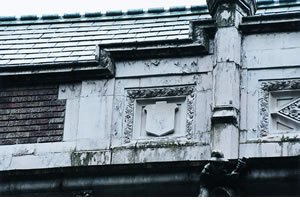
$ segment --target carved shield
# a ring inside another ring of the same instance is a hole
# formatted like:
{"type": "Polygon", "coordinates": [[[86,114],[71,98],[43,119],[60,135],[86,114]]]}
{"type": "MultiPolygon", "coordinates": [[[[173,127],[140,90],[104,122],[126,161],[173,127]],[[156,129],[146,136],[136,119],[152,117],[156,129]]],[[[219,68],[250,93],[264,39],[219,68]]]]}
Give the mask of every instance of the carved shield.
{"type": "Polygon", "coordinates": [[[147,105],[144,110],[145,110],[147,114],[146,117],[146,125],[145,129],[147,134],[155,136],[162,136],[173,133],[174,132],[175,124],[175,113],[177,109],[177,105],[175,103],[171,103],[169,104],[165,101],[160,101],[153,105],[147,105]]]}

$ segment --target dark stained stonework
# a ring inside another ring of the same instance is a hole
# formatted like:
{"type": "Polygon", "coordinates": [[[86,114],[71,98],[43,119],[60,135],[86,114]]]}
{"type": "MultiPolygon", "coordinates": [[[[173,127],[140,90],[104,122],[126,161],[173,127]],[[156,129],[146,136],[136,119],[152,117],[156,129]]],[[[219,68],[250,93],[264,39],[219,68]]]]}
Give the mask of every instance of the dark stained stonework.
{"type": "Polygon", "coordinates": [[[55,142],[62,141],[64,122],[66,100],[58,100],[58,85],[50,85],[44,86],[40,86],[5,86],[1,88],[0,95],[0,145],[22,144],[29,143],[55,142]]]}

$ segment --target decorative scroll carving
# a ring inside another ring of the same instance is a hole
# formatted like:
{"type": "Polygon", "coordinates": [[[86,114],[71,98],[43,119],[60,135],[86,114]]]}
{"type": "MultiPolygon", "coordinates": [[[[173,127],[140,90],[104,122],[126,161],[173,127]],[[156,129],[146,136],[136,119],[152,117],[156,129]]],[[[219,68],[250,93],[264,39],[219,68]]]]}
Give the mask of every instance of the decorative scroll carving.
{"type": "MultiPolygon", "coordinates": [[[[269,96],[271,91],[290,90],[296,89],[300,89],[300,80],[283,80],[277,81],[273,80],[275,81],[263,81],[261,84],[260,91],[259,96],[260,94],[259,103],[259,111],[260,109],[259,118],[260,123],[259,126],[260,130],[260,134],[261,136],[265,136],[268,134],[269,130],[269,96]]],[[[283,110],[279,113],[283,114],[283,112],[288,112],[283,110]]]]}
{"type": "Polygon", "coordinates": [[[179,86],[177,87],[152,88],[138,89],[131,89],[127,90],[127,94],[126,103],[127,101],[125,112],[125,119],[124,142],[129,143],[133,133],[134,121],[134,104],[136,99],[143,98],[171,97],[184,96],[186,97],[187,108],[186,129],[186,138],[191,139],[193,131],[194,110],[194,106],[195,96],[194,94],[195,90],[193,86],[179,86]]]}
{"type": "Polygon", "coordinates": [[[290,104],[284,107],[278,111],[278,112],[287,117],[295,120],[299,122],[300,122],[300,99],[297,99],[297,100],[290,104]]]}
{"type": "Polygon", "coordinates": [[[124,133],[124,141],[125,143],[129,143],[132,136],[133,129],[134,113],[134,105],[135,99],[131,98],[127,98],[127,105],[125,111],[125,121],[126,127],[124,133]]]}

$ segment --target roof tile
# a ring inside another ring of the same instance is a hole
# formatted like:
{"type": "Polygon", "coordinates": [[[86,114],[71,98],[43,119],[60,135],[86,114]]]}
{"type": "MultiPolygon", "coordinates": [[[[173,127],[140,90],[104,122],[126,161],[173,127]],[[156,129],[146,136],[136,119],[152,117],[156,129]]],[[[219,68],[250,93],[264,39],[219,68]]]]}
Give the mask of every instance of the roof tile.
{"type": "MultiPolygon", "coordinates": [[[[55,47],[63,47],[74,46],[78,45],[78,42],[58,42],[60,43],[55,43],[55,47]]],[[[51,44],[50,42],[49,44],[51,44]]]]}
{"type": "Polygon", "coordinates": [[[8,64],[12,65],[17,64],[28,64],[32,63],[33,59],[18,59],[16,60],[10,60],[10,62],[8,64]]]}
{"type": "Polygon", "coordinates": [[[51,53],[50,52],[49,57],[59,57],[70,56],[72,52],[56,52],[55,53],[51,53]]]}
{"type": "Polygon", "coordinates": [[[112,38],[114,39],[118,39],[125,38],[123,39],[128,38],[133,38],[138,36],[139,34],[132,33],[130,34],[122,34],[116,35],[112,38]]]}
{"type": "Polygon", "coordinates": [[[86,46],[86,49],[84,50],[94,50],[95,52],[96,48],[96,45],[95,44],[91,46],[86,46]]]}
{"type": "Polygon", "coordinates": [[[140,33],[136,34],[136,37],[153,37],[157,35],[159,33],[157,32],[146,32],[144,33],[140,33]]]}
{"type": "Polygon", "coordinates": [[[37,53],[41,51],[41,49],[20,49],[22,50],[17,50],[19,54],[24,54],[37,53]]]}
{"type": "Polygon", "coordinates": [[[123,39],[123,42],[126,43],[133,42],[137,42],[137,39],[135,38],[127,38],[123,39]]]}
{"type": "Polygon", "coordinates": [[[169,40],[178,39],[187,39],[190,37],[187,35],[171,35],[167,36],[168,41],[169,40]]]}
{"type": "Polygon", "coordinates": [[[166,36],[171,35],[176,35],[180,34],[180,30],[173,30],[171,31],[162,31],[158,33],[158,36],[163,35],[168,35],[166,36]]]}
{"type": "Polygon", "coordinates": [[[84,46],[87,45],[85,46],[91,45],[95,45],[99,43],[98,41],[81,41],[83,42],[79,42],[78,45],[78,46],[82,46],[80,45],[84,46]]]}
{"type": "Polygon", "coordinates": [[[148,32],[152,29],[150,28],[140,28],[138,29],[132,29],[128,32],[131,33],[135,33],[144,32],[148,32]]]}
{"type": "Polygon", "coordinates": [[[7,54],[14,54],[18,52],[19,50],[14,49],[11,49],[7,50],[0,50],[0,55],[7,54]]]}
{"type": "MultiPolygon", "coordinates": [[[[33,44],[21,44],[9,45],[5,45],[8,46],[11,48],[9,49],[24,49],[33,48],[31,47],[35,46],[34,42],[33,44]]],[[[2,46],[1,44],[0,47],[2,46]]],[[[4,45],[3,46],[4,48],[4,45]]]]}
{"type": "Polygon", "coordinates": [[[58,62],[62,62],[77,61],[78,60],[80,56],[75,56],[71,57],[59,57],[54,61],[58,62]]]}
{"type": "Polygon", "coordinates": [[[97,58],[94,56],[82,56],[80,57],[79,57],[78,61],[87,60],[94,60],[97,58]]]}
{"type": "Polygon", "coordinates": [[[48,57],[49,53],[36,53],[32,54],[28,54],[24,57],[27,59],[28,58],[41,58],[48,57]]]}
{"type": "Polygon", "coordinates": [[[23,54],[7,54],[2,57],[4,59],[21,59],[25,57],[25,55],[23,54]]]}
{"type": "Polygon", "coordinates": [[[93,39],[94,40],[101,40],[110,39],[113,37],[110,35],[96,35],[98,36],[94,36],[93,39]]]}
{"type": "Polygon", "coordinates": [[[21,35],[17,38],[22,39],[32,39],[32,38],[36,39],[41,37],[43,35],[41,34],[25,34],[27,35],[23,34],[25,35],[21,35]]]}
{"type": "Polygon", "coordinates": [[[65,49],[62,47],[58,48],[54,47],[55,48],[47,48],[37,49],[41,51],[39,52],[59,52],[65,49]]]}
{"type": "Polygon", "coordinates": [[[56,24],[51,24],[49,28],[64,28],[71,27],[71,23],[60,23],[56,24]]]}
{"type": "Polygon", "coordinates": [[[36,44],[35,43],[34,48],[46,48],[53,47],[58,43],[38,43],[40,44],[36,44]]]}
{"type": "Polygon", "coordinates": [[[144,38],[145,39],[141,41],[157,41],[166,40],[167,38],[167,36],[158,36],[154,37],[150,37],[144,38]]]}
{"type": "Polygon", "coordinates": [[[86,46],[78,46],[74,47],[67,47],[62,50],[67,51],[72,51],[70,52],[75,51],[82,51],[86,49],[86,46]]]}
{"type": "Polygon", "coordinates": [[[111,34],[124,34],[129,32],[129,29],[121,29],[117,30],[111,30],[106,33],[110,35],[111,34]]]}
{"type": "Polygon", "coordinates": [[[155,27],[164,26],[164,23],[162,22],[158,22],[160,23],[145,24],[143,24],[143,28],[150,27],[155,27]]]}
{"type": "Polygon", "coordinates": [[[13,45],[0,45],[0,49],[10,49],[12,46],[13,45]]]}
{"type": "Polygon", "coordinates": [[[70,41],[71,38],[69,37],[54,37],[49,39],[48,38],[48,42],[66,42],[70,41]]]}
{"type": "Polygon", "coordinates": [[[8,63],[9,63],[10,60],[8,59],[4,60],[0,60],[0,65],[4,65],[8,63]]]}
{"type": "Polygon", "coordinates": [[[73,23],[72,22],[71,27],[91,27],[93,24],[93,22],[85,22],[83,23],[73,23]]]}
{"type": "Polygon", "coordinates": [[[65,33],[61,32],[63,33],[46,33],[41,36],[41,38],[46,38],[59,37],[63,36],[65,33]]]}
{"type": "Polygon", "coordinates": [[[54,62],[55,58],[36,58],[38,59],[33,59],[32,63],[36,64],[37,63],[50,63],[54,62]]]}
{"type": "Polygon", "coordinates": [[[75,51],[73,52],[72,52],[71,56],[79,56],[92,55],[96,52],[94,51],[75,51]]]}
{"type": "Polygon", "coordinates": [[[77,37],[67,38],[71,41],[81,41],[92,40],[93,36],[79,36],[81,37],[77,37]]]}
{"type": "Polygon", "coordinates": [[[22,25],[18,26],[6,26],[8,27],[4,30],[10,31],[8,30],[24,30],[28,28],[30,26],[26,25],[22,25]]]}

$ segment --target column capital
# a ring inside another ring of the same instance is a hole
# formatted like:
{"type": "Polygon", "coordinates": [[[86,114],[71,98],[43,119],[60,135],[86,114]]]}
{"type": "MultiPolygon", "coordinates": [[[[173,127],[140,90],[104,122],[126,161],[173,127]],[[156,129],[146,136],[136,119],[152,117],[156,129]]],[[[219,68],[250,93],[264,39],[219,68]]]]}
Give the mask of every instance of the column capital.
{"type": "Polygon", "coordinates": [[[254,15],[256,11],[256,1],[254,0],[206,0],[208,7],[208,9],[213,18],[215,18],[217,12],[221,12],[222,11],[218,11],[218,8],[225,9],[227,9],[221,6],[225,4],[230,5],[230,6],[226,7],[229,9],[232,8],[236,9],[237,8],[241,9],[245,15],[250,16],[250,15],[254,15]]]}

